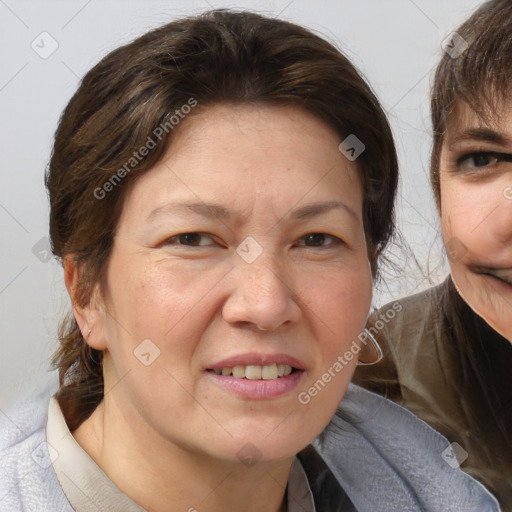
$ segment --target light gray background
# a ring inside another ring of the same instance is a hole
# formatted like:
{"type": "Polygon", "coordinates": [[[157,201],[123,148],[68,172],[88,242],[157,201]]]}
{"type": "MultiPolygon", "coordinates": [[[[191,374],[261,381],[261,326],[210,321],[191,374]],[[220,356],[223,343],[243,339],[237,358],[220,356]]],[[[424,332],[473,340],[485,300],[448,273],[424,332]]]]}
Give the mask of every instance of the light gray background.
{"type": "Polygon", "coordinates": [[[70,305],[63,285],[61,265],[53,259],[45,262],[45,240],[48,230],[48,206],[42,176],[50,154],[52,138],[60,113],[75,90],[81,76],[107,52],[152,28],[178,17],[216,7],[247,8],[302,24],[321,34],[341,48],[368,78],[389,114],[395,135],[401,163],[401,184],[398,206],[399,225],[420,266],[415,265],[414,258],[398,248],[393,249],[394,258],[405,270],[400,273],[385,269],[383,283],[376,289],[376,304],[419,290],[439,281],[447,272],[438,230],[438,222],[428,183],[428,164],[430,147],[428,97],[433,68],[442,52],[441,43],[481,2],[477,0],[296,0],[255,1],[177,0],[126,1],[90,0],[44,1],[0,0],[0,226],[1,231],[0,298],[0,408],[40,378],[48,368],[49,359],[56,346],[55,335],[59,318],[70,305]],[[41,52],[51,49],[49,36],[39,36],[47,31],[58,44],[56,51],[45,60],[30,46],[38,44],[41,52]]]}

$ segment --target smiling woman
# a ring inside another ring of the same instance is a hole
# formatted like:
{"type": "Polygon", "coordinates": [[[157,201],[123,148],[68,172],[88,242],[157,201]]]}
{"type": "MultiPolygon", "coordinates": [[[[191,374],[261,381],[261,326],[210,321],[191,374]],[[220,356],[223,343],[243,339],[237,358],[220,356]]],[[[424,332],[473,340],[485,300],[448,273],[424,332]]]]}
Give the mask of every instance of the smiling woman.
{"type": "Polygon", "coordinates": [[[479,483],[446,464],[439,453],[450,449],[446,440],[398,405],[349,385],[356,364],[377,361],[380,350],[365,331],[378,259],[393,233],[393,203],[397,182],[397,162],[389,126],[375,96],[346,58],[332,45],[298,26],[245,12],[215,11],[166,25],[111,53],[88,73],[61,118],[47,177],[51,205],[50,228],[54,252],[62,261],[73,314],[60,328],[61,346],[54,360],[60,376],[58,392],[12,413],[13,420],[34,434],[27,439],[6,427],[0,497],[2,510],[103,511],[330,511],[498,510],[496,502],[479,483]],[[178,108],[192,98],[196,103],[178,123],[169,123],[178,108]],[[156,132],[160,135],[149,152],[140,150],[156,132]],[[127,162],[134,167],[112,182],[127,162]],[[32,478],[19,480],[28,464],[32,478]]]}
{"type": "MultiPolygon", "coordinates": [[[[319,424],[328,422],[350,380],[350,370],[340,376],[338,384],[327,389],[313,419],[310,409],[296,407],[296,393],[328,362],[335,359],[340,347],[363,329],[371,299],[371,276],[362,217],[362,193],[355,167],[338,151],[338,135],[324,122],[295,106],[218,105],[211,106],[186,121],[159,163],[133,183],[126,196],[110,254],[105,282],[108,295],[97,308],[75,308],[75,315],[82,330],[91,329],[87,344],[104,353],[103,366],[106,388],[110,390],[123,375],[130,373],[120,386],[129,389],[130,402],[122,405],[131,431],[140,432],[148,421],[167,443],[170,438],[180,445],[193,443],[210,456],[235,458],[240,446],[250,440],[267,457],[283,460],[298,443],[306,445],[319,424]],[[141,339],[150,339],[162,352],[149,371],[132,355],[141,339]],[[257,257],[246,262],[236,251],[250,236],[254,243],[246,257],[259,248],[257,257]],[[288,437],[268,436],[284,418],[283,412],[294,412],[294,419],[284,423],[288,437]],[[297,218],[297,206],[306,202],[316,207],[314,214],[297,218]],[[221,430],[197,403],[215,404],[215,419],[223,426],[221,430]],[[204,208],[177,206],[198,199],[205,201],[204,208]],[[334,315],[339,308],[353,311],[349,318],[334,315]],[[346,208],[331,208],[334,200],[345,202],[346,208]],[[346,331],[346,338],[341,340],[334,334],[346,331]],[[196,436],[200,431],[209,431],[209,436],[196,436]],[[276,375],[281,365],[283,376],[276,375]]],[[[101,405],[75,432],[76,439],[86,445],[88,432],[103,423],[106,411],[101,405]]],[[[69,289],[77,280],[77,266],[70,261],[66,268],[69,289]]],[[[161,471],[173,471],[163,458],[161,471]]]]}
{"type": "Polygon", "coordinates": [[[387,356],[381,365],[369,372],[364,369],[356,373],[356,381],[367,387],[388,394],[459,445],[461,468],[481,480],[498,496],[504,510],[512,510],[512,394],[512,151],[512,98],[510,85],[512,77],[512,3],[508,0],[492,0],[482,5],[456,32],[465,43],[465,49],[456,59],[446,53],[438,64],[432,95],[433,145],[431,167],[432,184],[441,220],[442,233],[450,265],[450,274],[441,285],[401,301],[402,312],[382,330],[380,338],[387,356]]]}

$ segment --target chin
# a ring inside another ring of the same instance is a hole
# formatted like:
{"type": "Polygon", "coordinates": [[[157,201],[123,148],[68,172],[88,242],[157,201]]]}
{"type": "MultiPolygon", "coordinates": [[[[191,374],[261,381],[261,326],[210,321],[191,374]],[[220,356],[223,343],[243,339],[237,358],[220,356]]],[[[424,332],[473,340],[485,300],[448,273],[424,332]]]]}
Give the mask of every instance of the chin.
{"type": "Polygon", "coordinates": [[[276,462],[292,458],[313,441],[322,430],[321,426],[308,425],[303,421],[291,424],[290,420],[291,416],[284,415],[278,420],[274,417],[271,422],[261,422],[256,425],[252,422],[240,422],[235,430],[228,426],[227,428],[232,435],[226,448],[234,451],[237,458],[247,451],[250,453],[254,451],[261,461],[276,462]]]}
{"type": "Polygon", "coordinates": [[[490,275],[475,272],[467,268],[462,269],[458,268],[452,270],[452,277],[457,290],[468,306],[490,326],[509,341],[512,341],[512,327],[510,324],[510,318],[512,318],[512,285],[499,280],[490,275]]]}

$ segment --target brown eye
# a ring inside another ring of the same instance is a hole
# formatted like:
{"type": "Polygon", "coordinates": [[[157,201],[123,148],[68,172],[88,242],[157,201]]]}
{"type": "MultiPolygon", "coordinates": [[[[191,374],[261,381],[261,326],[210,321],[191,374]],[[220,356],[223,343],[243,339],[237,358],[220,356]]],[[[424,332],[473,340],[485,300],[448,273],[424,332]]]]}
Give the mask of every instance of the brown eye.
{"type": "Polygon", "coordinates": [[[473,167],[483,167],[489,165],[491,165],[497,163],[498,159],[494,156],[486,153],[481,153],[475,155],[469,159],[468,160],[472,161],[473,167]]]}
{"type": "Polygon", "coordinates": [[[476,152],[461,156],[457,161],[457,165],[462,168],[469,169],[477,169],[486,167],[494,165],[501,161],[510,161],[510,155],[492,152],[476,152]]]}
{"type": "Polygon", "coordinates": [[[181,245],[190,245],[195,246],[200,245],[201,237],[202,236],[198,233],[187,233],[179,235],[178,234],[178,239],[181,245]]]}
{"type": "Polygon", "coordinates": [[[189,246],[197,247],[202,246],[208,246],[213,244],[211,237],[205,234],[196,232],[192,232],[190,233],[183,233],[172,237],[168,239],[165,243],[166,245],[189,246]]]}
{"type": "Polygon", "coordinates": [[[298,245],[309,247],[321,247],[328,248],[331,246],[341,243],[340,239],[332,235],[329,235],[325,233],[310,233],[304,236],[300,240],[304,242],[298,245]],[[325,242],[329,242],[326,244],[325,242]]]}
{"type": "Polygon", "coordinates": [[[306,245],[311,246],[322,246],[324,242],[326,237],[324,234],[320,233],[313,233],[305,236],[304,239],[306,243],[306,245]]]}

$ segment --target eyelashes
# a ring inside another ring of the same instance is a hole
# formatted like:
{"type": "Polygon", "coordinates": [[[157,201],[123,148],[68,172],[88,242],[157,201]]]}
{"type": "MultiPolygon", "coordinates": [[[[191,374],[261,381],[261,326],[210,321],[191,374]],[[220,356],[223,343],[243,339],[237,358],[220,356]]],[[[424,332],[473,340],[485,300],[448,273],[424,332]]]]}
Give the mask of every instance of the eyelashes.
{"type": "Polygon", "coordinates": [[[301,247],[314,248],[318,247],[323,248],[327,248],[338,245],[343,244],[343,241],[339,238],[333,235],[330,235],[326,233],[322,233],[309,233],[299,238],[299,241],[306,240],[313,243],[313,245],[306,245],[300,244],[301,247]],[[327,238],[333,241],[330,245],[326,246],[322,245],[317,245],[319,241],[323,241],[327,238]]]}
{"type": "Polygon", "coordinates": [[[170,245],[192,247],[198,247],[211,246],[215,243],[210,235],[204,233],[196,232],[190,232],[188,233],[182,233],[174,236],[166,240],[163,245],[170,245]],[[204,239],[208,238],[212,243],[201,243],[201,238],[204,239]]]}
{"type": "MultiPolygon", "coordinates": [[[[164,241],[161,245],[164,246],[187,247],[211,247],[218,244],[214,239],[213,235],[200,232],[188,232],[175,235],[164,241]],[[210,242],[204,243],[205,240],[210,242]]],[[[321,232],[312,232],[304,235],[298,239],[298,242],[306,242],[304,243],[296,243],[299,247],[311,249],[319,248],[320,249],[327,249],[344,244],[343,240],[336,236],[321,232]],[[327,245],[323,245],[326,239],[332,242],[327,245]],[[313,245],[306,245],[306,243],[310,243],[313,245]]]]}
{"type": "Polygon", "coordinates": [[[455,160],[455,166],[457,170],[475,172],[481,170],[486,170],[493,167],[501,162],[512,162],[512,154],[506,153],[487,151],[477,151],[473,152],[465,153],[455,160]]]}

